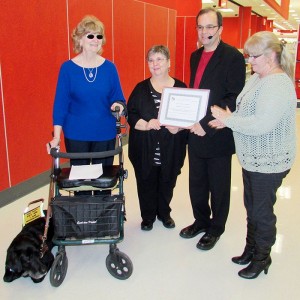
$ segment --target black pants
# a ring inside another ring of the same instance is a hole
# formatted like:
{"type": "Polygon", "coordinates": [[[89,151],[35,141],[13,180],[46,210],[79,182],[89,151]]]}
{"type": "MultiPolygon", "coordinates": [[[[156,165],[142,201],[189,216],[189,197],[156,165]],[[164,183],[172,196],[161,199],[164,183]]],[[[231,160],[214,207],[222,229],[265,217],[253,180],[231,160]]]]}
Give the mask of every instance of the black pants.
{"type": "MultiPolygon", "coordinates": [[[[66,151],[71,153],[94,152],[102,152],[111,150],[115,149],[115,139],[110,140],[106,141],[81,141],[73,140],[66,138],[65,137],[65,141],[66,151]]],[[[102,163],[103,166],[112,165],[114,157],[107,157],[109,158],[99,159],[94,159],[92,160],[92,164],[98,164],[102,163]]],[[[85,165],[90,164],[90,161],[86,159],[73,159],[70,161],[71,165],[85,165]]]]}
{"type": "Polygon", "coordinates": [[[173,191],[176,184],[177,177],[174,179],[170,179],[167,181],[164,179],[162,177],[161,167],[152,166],[149,176],[145,179],[141,177],[136,170],[135,173],[137,184],[137,188],[139,200],[141,214],[142,220],[154,220],[158,214],[161,218],[165,218],[169,216],[171,211],[170,205],[173,195],[173,191]]]}
{"type": "Polygon", "coordinates": [[[281,173],[272,173],[268,174],[266,173],[250,172],[243,169],[244,199],[244,203],[247,213],[247,222],[254,227],[254,239],[257,247],[265,249],[271,249],[276,240],[276,216],[273,207],[276,201],[276,193],[283,180],[289,172],[289,170],[281,173]]]}
{"type": "MultiPolygon", "coordinates": [[[[70,153],[96,152],[102,152],[111,150],[115,149],[115,139],[110,140],[106,141],[97,141],[93,142],[87,141],[81,141],[73,140],[65,138],[66,151],[70,153]]],[[[102,166],[108,166],[113,164],[114,156],[110,157],[97,159],[92,159],[92,161],[85,159],[71,159],[70,164],[75,166],[82,165],[87,165],[91,163],[94,164],[98,164],[102,163],[102,166]]],[[[110,195],[112,190],[104,190],[102,191],[94,191],[94,195],[110,195]]],[[[90,191],[77,191],[74,195],[89,195],[93,193],[90,191]]]]}
{"type": "Polygon", "coordinates": [[[232,155],[228,156],[211,158],[199,158],[194,151],[189,151],[189,189],[194,218],[197,225],[208,229],[206,232],[213,234],[211,235],[220,236],[224,231],[229,211],[230,201],[231,171],[231,163],[232,155]]]}

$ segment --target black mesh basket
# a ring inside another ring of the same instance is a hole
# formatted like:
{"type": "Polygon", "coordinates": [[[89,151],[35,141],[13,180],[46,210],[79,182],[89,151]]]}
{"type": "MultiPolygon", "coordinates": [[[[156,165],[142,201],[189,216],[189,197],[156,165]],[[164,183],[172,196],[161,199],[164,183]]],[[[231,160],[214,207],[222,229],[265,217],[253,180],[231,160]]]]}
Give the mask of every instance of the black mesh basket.
{"type": "Polygon", "coordinates": [[[122,217],[121,215],[124,202],[123,196],[119,195],[112,196],[75,196],[71,197],[65,196],[57,196],[51,201],[52,211],[52,216],[54,225],[55,237],[57,239],[67,239],[71,238],[80,239],[107,239],[118,238],[120,235],[122,217]]]}

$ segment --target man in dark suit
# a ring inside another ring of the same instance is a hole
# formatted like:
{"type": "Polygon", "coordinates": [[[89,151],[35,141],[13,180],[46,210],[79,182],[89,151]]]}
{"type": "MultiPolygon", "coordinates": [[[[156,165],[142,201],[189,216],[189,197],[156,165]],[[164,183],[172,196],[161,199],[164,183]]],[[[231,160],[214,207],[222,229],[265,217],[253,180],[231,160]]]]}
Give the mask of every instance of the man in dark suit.
{"type": "Polygon", "coordinates": [[[220,130],[213,129],[208,124],[213,118],[210,111],[211,105],[217,105],[223,108],[228,107],[231,111],[235,110],[237,96],[241,91],[245,82],[245,61],[243,55],[235,48],[221,41],[222,25],[222,17],[221,13],[212,8],[201,9],[196,18],[199,43],[203,46],[191,54],[190,63],[191,74],[190,83],[190,88],[209,89],[210,93],[206,116],[190,128],[188,145],[189,163],[189,190],[195,223],[181,230],[180,236],[184,238],[193,238],[201,232],[205,232],[197,244],[197,248],[204,250],[211,250],[225,230],[225,224],[228,216],[230,200],[231,170],[231,160],[235,150],[233,136],[231,130],[227,128],[220,130]]]}

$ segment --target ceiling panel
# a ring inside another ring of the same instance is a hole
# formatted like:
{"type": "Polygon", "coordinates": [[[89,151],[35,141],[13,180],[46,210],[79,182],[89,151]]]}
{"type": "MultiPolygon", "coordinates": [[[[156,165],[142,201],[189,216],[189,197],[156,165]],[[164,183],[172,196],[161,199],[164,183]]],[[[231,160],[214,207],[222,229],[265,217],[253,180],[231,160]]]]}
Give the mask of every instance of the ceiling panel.
{"type": "MultiPolygon", "coordinates": [[[[290,9],[289,18],[290,19],[286,20],[272,8],[268,5],[262,0],[242,0],[232,1],[228,0],[227,8],[232,10],[227,12],[222,10],[222,14],[225,18],[227,16],[229,17],[238,16],[239,10],[239,6],[233,3],[239,4],[243,6],[248,6],[252,7],[252,11],[262,16],[274,21],[274,27],[280,29],[293,30],[297,30],[299,26],[300,20],[300,0],[290,0],[290,9]]],[[[213,6],[218,7],[219,0],[202,0],[202,7],[206,7],[213,6]]]]}

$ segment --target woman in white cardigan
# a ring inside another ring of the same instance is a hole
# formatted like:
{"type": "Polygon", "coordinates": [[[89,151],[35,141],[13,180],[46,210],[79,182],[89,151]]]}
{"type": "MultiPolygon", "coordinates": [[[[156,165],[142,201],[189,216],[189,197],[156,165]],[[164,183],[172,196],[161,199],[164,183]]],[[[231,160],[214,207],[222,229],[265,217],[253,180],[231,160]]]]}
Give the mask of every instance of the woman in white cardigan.
{"type": "Polygon", "coordinates": [[[237,156],[243,169],[244,197],[244,203],[247,213],[247,229],[246,246],[242,255],[232,258],[232,262],[243,265],[250,264],[238,273],[241,277],[248,279],[256,278],[263,270],[266,275],[272,261],[270,256],[271,248],[274,244],[276,239],[276,216],[273,209],[276,199],[276,192],[285,177],[288,173],[295,159],[296,151],[296,105],[297,99],[293,82],[294,68],[292,59],[285,47],[273,33],[264,31],[256,33],[246,41],[244,49],[248,57],[254,73],[250,78],[237,99],[236,110],[231,113],[228,108],[212,107],[211,111],[215,119],[209,125],[221,129],[227,126],[233,130],[237,156]]]}

